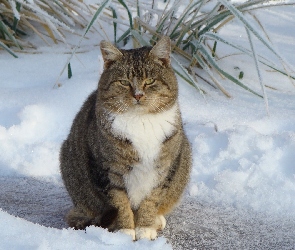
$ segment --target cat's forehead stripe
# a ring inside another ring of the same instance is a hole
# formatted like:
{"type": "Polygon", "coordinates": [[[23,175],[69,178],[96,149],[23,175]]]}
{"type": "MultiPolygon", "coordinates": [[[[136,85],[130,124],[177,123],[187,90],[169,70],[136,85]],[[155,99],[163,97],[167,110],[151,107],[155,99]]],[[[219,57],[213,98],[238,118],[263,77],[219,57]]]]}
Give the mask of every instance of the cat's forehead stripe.
{"type": "Polygon", "coordinates": [[[129,67],[124,67],[126,71],[126,75],[130,78],[137,77],[144,78],[148,75],[147,72],[147,68],[148,59],[147,61],[148,53],[152,49],[148,47],[144,47],[139,49],[126,50],[122,50],[124,57],[124,61],[128,66],[129,67]]]}

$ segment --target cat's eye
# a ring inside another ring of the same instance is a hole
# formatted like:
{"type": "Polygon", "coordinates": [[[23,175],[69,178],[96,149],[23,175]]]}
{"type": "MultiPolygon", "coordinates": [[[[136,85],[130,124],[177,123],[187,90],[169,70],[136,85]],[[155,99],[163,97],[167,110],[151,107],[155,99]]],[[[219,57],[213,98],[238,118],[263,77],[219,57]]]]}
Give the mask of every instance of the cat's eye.
{"type": "Polygon", "coordinates": [[[131,83],[127,80],[121,80],[119,81],[121,85],[125,86],[129,86],[130,84],[131,83]]]}
{"type": "Polygon", "coordinates": [[[149,78],[145,80],[144,83],[146,85],[150,85],[154,83],[155,81],[155,79],[151,78],[149,78]]]}

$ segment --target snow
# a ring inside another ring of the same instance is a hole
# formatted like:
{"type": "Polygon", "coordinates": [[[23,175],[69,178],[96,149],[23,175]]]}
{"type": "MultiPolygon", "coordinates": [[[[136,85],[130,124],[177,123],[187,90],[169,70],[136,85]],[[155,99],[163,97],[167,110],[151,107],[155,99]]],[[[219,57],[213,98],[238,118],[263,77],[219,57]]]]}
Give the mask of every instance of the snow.
{"type": "MultiPolygon", "coordinates": [[[[263,100],[226,80],[219,79],[234,98],[229,99],[205,83],[200,81],[199,86],[206,91],[206,101],[195,89],[179,79],[180,95],[180,103],[185,129],[192,146],[193,154],[193,169],[191,179],[184,198],[203,204],[208,204],[212,207],[232,209],[249,220],[258,219],[250,217],[252,213],[261,215],[259,220],[266,221],[265,216],[280,218],[273,227],[278,227],[280,221],[295,221],[295,88],[288,78],[277,73],[268,71],[267,67],[261,67],[269,102],[269,116],[267,116],[263,100]]],[[[97,45],[102,38],[93,33],[88,41],[83,42],[80,49],[84,53],[78,53],[71,61],[73,76],[70,80],[63,74],[59,80],[61,87],[54,87],[56,80],[68,57],[66,46],[61,44],[43,48],[44,44],[35,38],[40,45],[36,53],[32,54],[18,53],[18,60],[1,50],[0,61],[1,74],[0,93],[0,184],[4,190],[8,182],[14,178],[31,178],[44,181],[62,187],[58,158],[60,145],[67,135],[73,119],[86,97],[95,89],[103,67],[100,50],[97,45]]],[[[141,240],[133,243],[131,238],[120,233],[110,233],[103,229],[91,227],[85,231],[77,231],[67,228],[62,229],[46,227],[15,216],[15,214],[0,210],[0,224],[5,230],[0,230],[0,249],[154,249],[172,249],[163,236],[154,241],[141,240]]],[[[257,16],[263,20],[264,27],[268,32],[276,49],[291,66],[295,66],[294,49],[295,33],[289,31],[293,29],[295,17],[292,8],[282,7],[277,12],[280,16],[279,22],[274,15],[275,9],[260,12],[257,16]]],[[[253,59],[243,56],[233,55],[219,61],[224,68],[236,75],[235,66],[244,71],[243,81],[259,92],[260,87],[253,59]]],[[[239,44],[247,44],[247,37],[238,22],[232,22],[222,35],[239,40],[239,44]]],[[[261,51],[264,56],[270,56],[254,38],[258,55],[261,51]]],[[[192,238],[197,238],[198,224],[194,228],[188,229],[192,238]]],[[[217,51],[229,52],[229,48],[218,43],[217,51]]],[[[2,192],[3,199],[0,195],[0,207],[7,207],[2,192]]],[[[71,43],[78,42],[78,38],[73,36],[71,43]]],[[[208,77],[205,72],[199,71],[200,76],[208,77]]],[[[46,186],[42,192],[50,192],[50,188],[46,186]]],[[[212,219],[207,221],[214,230],[212,219]]],[[[52,195],[52,204],[58,203],[52,195]]],[[[193,211],[187,217],[194,217],[193,211]]],[[[227,215],[223,220],[231,217],[227,215]]]]}
{"type": "Polygon", "coordinates": [[[101,249],[99,248],[112,250],[113,249],[119,250],[122,249],[161,249],[166,250],[171,248],[166,242],[165,238],[160,238],[156,241],[141,240],[141,241],[134,242],[130,239],[131,237],[122,233],[110,233],[105,229],[92,226],[86,229],[88,231],[76,231],[72,229],[63,229],[61,230],[53,228],[49,228],[29,222],[19,218],[16,218],[0,210],[0,221],[5,225],[5,231],[1,233],[0,249],[38,249],[42,250],[57,249],[101,249]]]}

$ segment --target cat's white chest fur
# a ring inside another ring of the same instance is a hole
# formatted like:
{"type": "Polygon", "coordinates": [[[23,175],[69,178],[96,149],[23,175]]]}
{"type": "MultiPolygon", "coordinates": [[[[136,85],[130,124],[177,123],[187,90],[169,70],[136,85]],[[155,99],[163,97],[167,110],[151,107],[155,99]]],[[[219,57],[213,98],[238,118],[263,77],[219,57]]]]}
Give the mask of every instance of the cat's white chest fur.
{"type": "Polygon", "coordinates": [[[171,109],[157,114],[136,114],[133,112],[129,112],[115,116],[112,125],[113,132],[118,135],[131,141],[134,147],[137,151],[140,157],[141,161],[133,167],[129,174],[125,175],[124,178],[125,183],[132,208],[138,208],[140,203],[152,190],[158,183],[158,176],[159,174],[155,165],[155,161],[157,158],[161,149],[161,146],[166,137],[169,137],[175,129],[175,122],[177,115],[178,106],[176,103],[171,109]]]}

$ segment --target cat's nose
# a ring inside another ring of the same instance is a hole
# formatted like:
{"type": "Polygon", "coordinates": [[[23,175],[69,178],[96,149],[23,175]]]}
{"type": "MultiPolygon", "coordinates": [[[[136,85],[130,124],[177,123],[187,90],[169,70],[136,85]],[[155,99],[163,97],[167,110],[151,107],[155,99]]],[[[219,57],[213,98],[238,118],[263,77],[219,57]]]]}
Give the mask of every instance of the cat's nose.
{"type": "Polygon", "coordinates": [[[134,97],[137,101],[139,101],[143,95],[144,94],[135,94],[134,97]]]}

